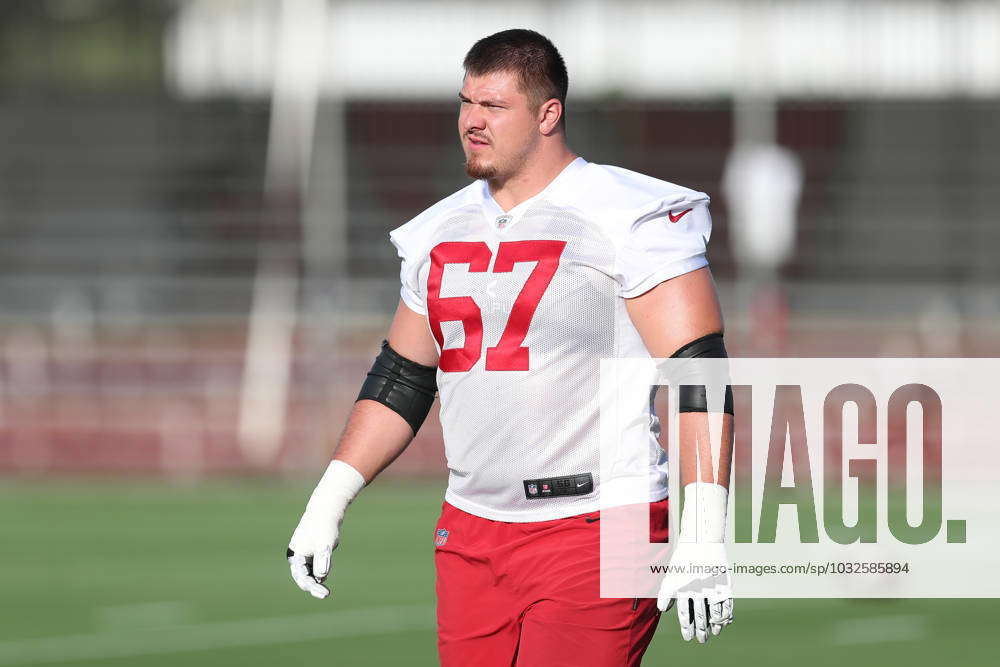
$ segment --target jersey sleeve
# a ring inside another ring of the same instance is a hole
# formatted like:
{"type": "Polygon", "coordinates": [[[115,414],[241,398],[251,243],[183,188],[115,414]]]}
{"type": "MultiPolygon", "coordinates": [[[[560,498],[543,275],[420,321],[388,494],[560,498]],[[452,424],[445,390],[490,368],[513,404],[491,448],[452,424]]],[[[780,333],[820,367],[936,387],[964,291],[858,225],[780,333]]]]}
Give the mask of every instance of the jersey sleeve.
{"type": "Polygon", "coordinates": [[[662,282],[708,265],[706,250],[711,232],[711,217],[708,210],[708,199],[705,195],[701,200],[678,205],[675,201],[663,202],[642,213],[633,221],[628,234],[618,250],[615,267],[615,277],[620,286],[619,295],[625,298],[639,296],[662,282]]]}
{"type": "Polygon", "coordinates": [[[421,250],[413,232],[413,221],[392,231],[389,236],[401,261],[400,274],[401,287],[400,292],[401,299],[413,311],[423,315],[427,315],[426,295],[420,285],[420,271],[423,260],[421,250]]]}

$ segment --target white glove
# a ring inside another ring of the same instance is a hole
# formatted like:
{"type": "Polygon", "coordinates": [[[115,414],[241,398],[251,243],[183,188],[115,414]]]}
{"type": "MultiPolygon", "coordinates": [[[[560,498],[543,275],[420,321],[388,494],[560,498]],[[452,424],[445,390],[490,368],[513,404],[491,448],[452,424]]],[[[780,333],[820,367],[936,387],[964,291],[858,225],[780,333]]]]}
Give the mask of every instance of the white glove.
{"type": "Polygon", "coordinates": [[[688,642],[695,636],[700,643],[705,643],[710,634],[718,635],[724,627],[733,621],[733,598],[724,542],[728,491],[718,484],[696,482],[684,487],[684,509],[682,513],[679,539],[670,561],[668,573],[662,582],[657,600],[659,611],[667,611],[676,597],[678,618],[683,639],[688,642]]]}
{"type": "Polygon", "coordinates": [[[329,574],[332,552],[339,544],[339,532],[346,508],[365,485],[364,477],[352,466],[340,460],[332,460],[311,496],[299,523],[292,536],[287,551],[287,559],[290,565],[291,576],[300,589],[319,599],[325,599],[331,592],[322,583],[329,574]]]}

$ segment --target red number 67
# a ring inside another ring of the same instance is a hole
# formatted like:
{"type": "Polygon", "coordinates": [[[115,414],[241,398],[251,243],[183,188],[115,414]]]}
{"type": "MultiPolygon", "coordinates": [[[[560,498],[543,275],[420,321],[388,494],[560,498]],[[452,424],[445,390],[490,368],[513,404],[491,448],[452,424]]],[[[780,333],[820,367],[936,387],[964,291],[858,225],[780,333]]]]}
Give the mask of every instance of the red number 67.
{"type": "MultiPolygon", "coordinates": [[[[431,266],[428,278],[428,317],[431,330],[441,349],[439,368],[444,372],[464,372],[470,370],[482,356],[483,325],[481,311],[471,296],[441,297],[441,282],[445,264],[468,264],[468,272],[487,272],[493,254],[485,242],[443,242],[434,247],[430,254],[431,266]],[[441,322],[461,321],[466,335],[463,348],[445,349],[441,322]]],[[[522,345],[538,304],[557,270],[566,241],[506,241],[500,243],[492,271],[496,273],[511,272],[516,263],[537,262],[513,305],[505,328],[496,346],[487,348],[485,369],[489,371],[514,370],[529,371],[529,348],[522,345]]]]}

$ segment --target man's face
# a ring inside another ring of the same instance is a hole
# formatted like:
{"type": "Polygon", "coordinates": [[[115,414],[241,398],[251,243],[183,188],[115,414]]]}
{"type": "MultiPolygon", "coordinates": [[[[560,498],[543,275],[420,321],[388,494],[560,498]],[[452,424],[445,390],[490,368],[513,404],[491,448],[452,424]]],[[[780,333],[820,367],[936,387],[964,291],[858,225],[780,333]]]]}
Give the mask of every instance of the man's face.
{"type": "Polygon", "coordinates": [[[538,112],[529,102],[528,97],[520,90],[516,74],[504,71],[478,76],[466,75],[463,87],[459,96],[461,104],[458,126],[463,149],[466,157],[466,172],[472,178],[479,178],[505,180],[520,171],[537,145],[540,138],[538,112]]]}

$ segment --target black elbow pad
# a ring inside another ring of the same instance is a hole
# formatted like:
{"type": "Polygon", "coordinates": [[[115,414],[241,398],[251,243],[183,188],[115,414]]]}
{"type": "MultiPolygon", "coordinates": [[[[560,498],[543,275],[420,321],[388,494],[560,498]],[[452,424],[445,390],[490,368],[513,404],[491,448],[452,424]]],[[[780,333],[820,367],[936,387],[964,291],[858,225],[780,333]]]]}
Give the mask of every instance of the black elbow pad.
{"type": "Polygon", "coordinates": [[[420,364],[405,358],[390,347],[387,341],[383,341],[381,351],[376,357],[358,396],[357,400],[367,399],[379,402],[393,410],[406,420],[416,434],[431,408],[437,391],[436,380],[436,368],[420,364]]]}
{"type": "MultiPolygon", "coordinates": [[[[673,354],[670,358],[728,358],[722,333],[712,333],[685,344],[673,354]]],[[[697,383],[699,373],[695,370],[692,377],[685,377],[684,382],[679,384],[678,396],[679,412],[708,412],[706,391],[703,377],[701,384],[697,383]]],[[[725,391],[724,407],[723,411],[730,415],[734,414],[733,401],[731,386],[727,385],[725,391]]]]}

